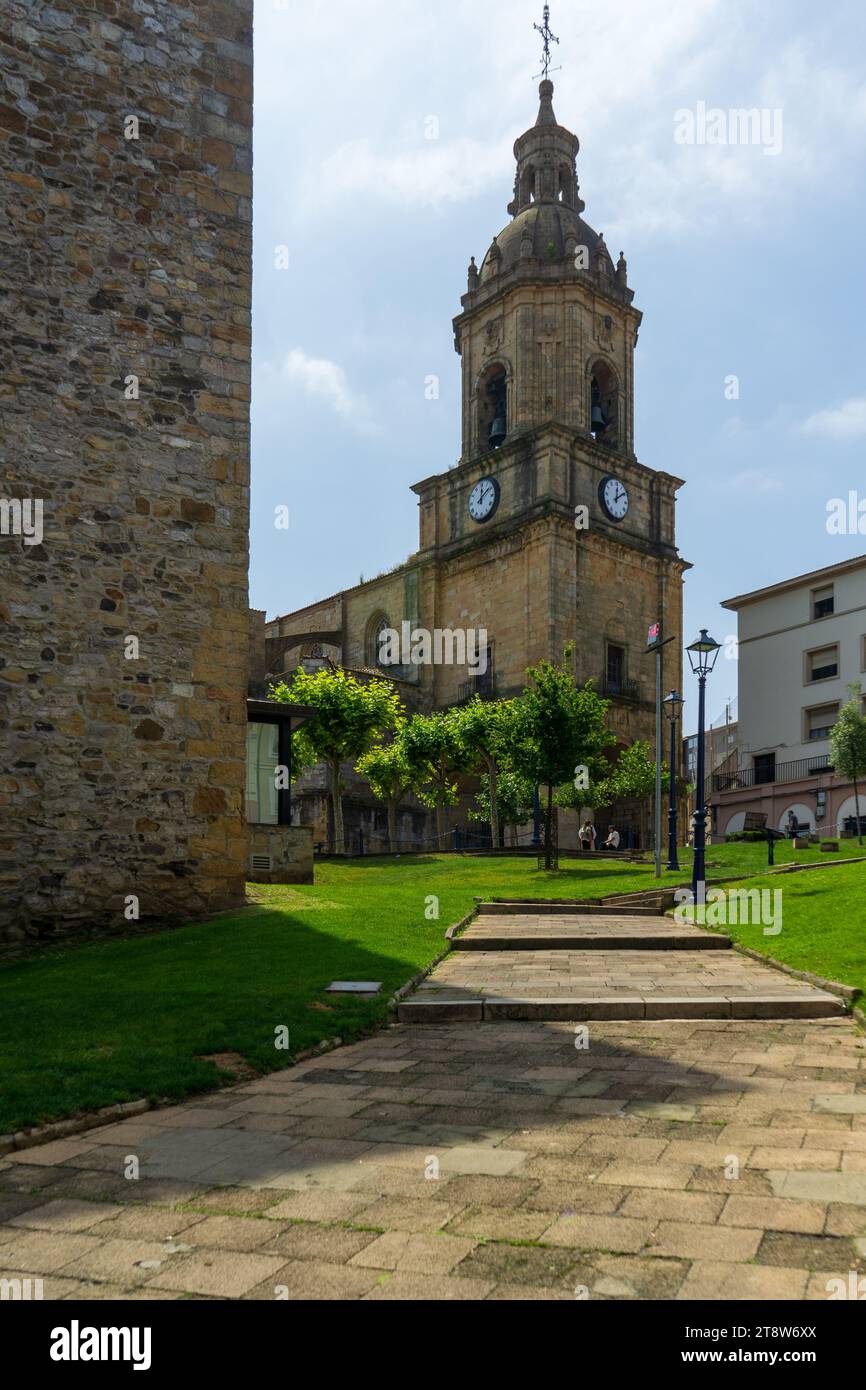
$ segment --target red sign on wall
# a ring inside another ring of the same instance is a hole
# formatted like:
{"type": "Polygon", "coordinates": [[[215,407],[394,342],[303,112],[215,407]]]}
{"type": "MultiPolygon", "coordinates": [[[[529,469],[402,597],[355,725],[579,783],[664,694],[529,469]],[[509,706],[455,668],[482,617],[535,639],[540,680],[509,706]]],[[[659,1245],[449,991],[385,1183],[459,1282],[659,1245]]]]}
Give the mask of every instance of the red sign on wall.
{"type": "Polygon", "coordinates": [[[661,623],[658,621],[649,626],[647,636],[647,647],[651,647],[659,642],[661,633],[661,623]]]}

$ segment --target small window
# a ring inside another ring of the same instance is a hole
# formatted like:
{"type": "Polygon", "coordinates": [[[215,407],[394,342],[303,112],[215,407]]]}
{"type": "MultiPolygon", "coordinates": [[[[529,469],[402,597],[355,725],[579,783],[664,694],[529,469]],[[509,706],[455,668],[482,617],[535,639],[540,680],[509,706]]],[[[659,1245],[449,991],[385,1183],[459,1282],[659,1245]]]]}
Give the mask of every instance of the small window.
{"type": "Polygon", "coordinates": [[[820,706],[805,711],[805,729],[806,741],[810,742],[823,740],[828,738],[838,716],[839,707],[838,702],[820,706]]]}
{"type": "Polygon", "coordinates": [[[832,584],[812,591],[812,617],[817,620],[834,614],[834,589],[832,584]]]}
{"type": "Polygon", "coordinates": [[[806,676],[807,682],[814,682],[838,677],[838,661],[839,656],[838,644],[821,649],[806,653],[806,676]]]}
{"type": "Polygon", "coordinates": [[[609,644],[607,648],[607,665],[606,678],[608,691],[615,694],[622,694],[625,676],[625,648],[609,644]]]}

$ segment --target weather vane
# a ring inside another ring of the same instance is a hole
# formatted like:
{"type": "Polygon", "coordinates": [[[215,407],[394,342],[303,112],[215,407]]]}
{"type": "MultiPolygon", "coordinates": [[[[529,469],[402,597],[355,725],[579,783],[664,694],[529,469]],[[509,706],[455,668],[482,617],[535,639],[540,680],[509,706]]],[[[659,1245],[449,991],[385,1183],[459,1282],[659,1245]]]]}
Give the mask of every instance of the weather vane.
{"type": "MultiPolygon", "coordinates": [[[[551,32],[549,21],[550,17],[550,9],[549,4],[545,3],[543,13],[543,25],[534,24],[533,28],[542,36],[544,42],[543,53],[543,63],[542,76],[547,80],[550,70],[550,61],[551,57],[550,46],[551,40],[558,45],[561,40],[551,32]]],[[[559,68],[551,70],[558,72],[559,68]]]]}

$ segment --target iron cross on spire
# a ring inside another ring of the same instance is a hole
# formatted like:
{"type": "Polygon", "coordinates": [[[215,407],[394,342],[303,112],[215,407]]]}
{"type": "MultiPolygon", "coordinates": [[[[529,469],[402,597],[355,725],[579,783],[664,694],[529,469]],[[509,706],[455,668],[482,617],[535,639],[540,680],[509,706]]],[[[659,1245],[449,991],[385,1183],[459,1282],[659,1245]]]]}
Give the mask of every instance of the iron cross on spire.
{"type": "Polygon", "coordinates": [[[549,22],[550,16],[550,9],[549,4],[545,3],[543,13],[543,25],[534,24],[533,28],[542,36],[544,42],[543,51],[543,60],[542,77],[547,80],[549,74],[551,54],[550,47],[551,41],[559,45],[559,38],[552,33],[549,22]]]}

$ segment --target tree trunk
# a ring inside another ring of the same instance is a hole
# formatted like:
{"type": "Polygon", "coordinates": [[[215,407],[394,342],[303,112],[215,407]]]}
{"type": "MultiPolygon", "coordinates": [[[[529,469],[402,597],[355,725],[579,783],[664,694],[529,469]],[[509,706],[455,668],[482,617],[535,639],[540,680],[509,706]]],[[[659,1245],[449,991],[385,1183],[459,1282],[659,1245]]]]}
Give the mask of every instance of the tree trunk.
{"type": "Polygon", "coordinates": [[[441,802],[437,807],[437,832],[439,840],[439,847],[440,853],[450,847],[448,843],[449,819],[449,808],[444,800],[446,794],[448,778],[445,758],[441,758],[439,766],[439,785],[441,802]]]}
{"type": "Polygon", "coordinates": [[[486,758],[489,781],[490,818],[492,846],[494,849],[499,847],[499,819],[497,801],[497,767],[495,761],[491,758],[486,758]]]}
{"type": "Polygon", "coordinates": [[[343,810],[340,789],[340,765],[339,760],[332,760],[330,767],[331,792],[334,828],[334,852],[338,854],[344,854],[346,850],[344,838],[343,810]]]}
{"type": "Polygon", "coordinates": [[[855,815],[858,833],[858,843],[862,846],[863,842],[863,838],[861,833],[859,805],[859,796],[856,775],[853,779],[855,806],[855,815]]]}
{"type": "Polygon", "coordinates": [[[553,786],[549,784],[547,790],[547,802],[545,812],[545,867],[548,871],[553,868],[552,830],[553,812],[553,786]]]}
{"type": "Polygon", "coordinates": [[[387,808],[389,849],[391,853],[396,853],[397,837],[397,813],[398,799],[393,797],[388,799],[387,808]]]}

